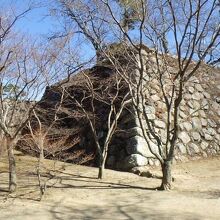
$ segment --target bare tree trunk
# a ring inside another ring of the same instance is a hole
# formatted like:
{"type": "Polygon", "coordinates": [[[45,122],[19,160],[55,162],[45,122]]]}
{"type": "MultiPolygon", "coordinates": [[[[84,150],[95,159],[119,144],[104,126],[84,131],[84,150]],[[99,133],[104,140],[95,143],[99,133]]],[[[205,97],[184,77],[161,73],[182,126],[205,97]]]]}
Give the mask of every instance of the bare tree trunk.
{"type": "Polygon", "coordinates": [[[15,158],[13,150],[14,146],[14,140],[9,137],[7,137],[7,148],[9,164],[9,192],[11,193],[16,191],[17,185],[16,166],[15,158]]]}
{"type": "Polygon", "coordinates": [[[163,164],[161,165],[162,167],[162,174],[163,174],[161,186],[160,185],[160,190],[170,190],[171,188],[172,179],[171,170],[171,160],[165,160],[163,164]]]}
{"type": "Polygon", "coordinates": [[[99,166],[98,179],[102,179],[103,177],[104,170],[105,166],[104,159],[102,155],[103,154],[99,155],[100,159],[99,157],[99,166]]]}
{"type": "Polygon", "coordinates": [[[38,181],[40,192],[40,199],[41,201],[45,193],[46,189],[46,182],[42,182],[41,173],[42,173],[42,169],[44,158],[44,152],[43,141],[44,140],[40,141],[39,146],[40,151],[39,155],[38,164],[37,171],[38,181]]]}
{"type": "Polygon", "coordinates": [[[99,168],[98,179],[102,179],[103,177],[104,170],[105,168],[103,163],[100,167],[99,165],[99,168]]]}

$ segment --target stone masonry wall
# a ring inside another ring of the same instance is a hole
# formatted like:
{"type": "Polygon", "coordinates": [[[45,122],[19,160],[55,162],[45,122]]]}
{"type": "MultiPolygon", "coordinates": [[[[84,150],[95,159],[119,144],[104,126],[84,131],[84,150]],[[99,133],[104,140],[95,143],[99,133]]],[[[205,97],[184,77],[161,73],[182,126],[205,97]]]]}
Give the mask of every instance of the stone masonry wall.
{"type": "MultiPolygon", "coordinates": [[[[185,161],[189,159],[196,159],[216,155],[220,155],[220,70],[212,68],[206,65],[203,65],[198,74],[190,79],[186,85],[186,88],[184,92],[184,98],[180,107],[180,131],[178,140],[176,146],[176,154],[174,161],[185,161]]],[[[118,169],[127,170],[137,166],[155,165],[158,166],[159,162],[150,151],[147,144],[144,140],[137,116],[136,117],[135,112],[131,106],[129,110],[125,110],[120,122],[121,132],[116,133],[114,140],[109,150],[109,156],[107,162],[107,166],[118,169]]],[[[165,129],[166,107],[162,97],[161,91],[157,80],[152,79],[149,81],[146,80],[146,86],[148,89],[148,103],[146,106],[149,119],[151,119],[156,131],[159,132],[163,143],[165,140],[165,129]]],[[[157,150],[157,146],[154,142],[150,142],[153,149],[157,150]]],[[[175,65],[170,67],[176,72],[175,65]]]]}

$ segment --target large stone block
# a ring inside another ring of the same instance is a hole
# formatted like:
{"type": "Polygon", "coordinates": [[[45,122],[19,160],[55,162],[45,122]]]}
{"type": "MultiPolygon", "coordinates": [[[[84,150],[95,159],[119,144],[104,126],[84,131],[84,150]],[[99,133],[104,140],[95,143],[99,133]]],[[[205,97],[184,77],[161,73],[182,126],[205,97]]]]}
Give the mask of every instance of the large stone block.
{"type": "Polygon", "coordinates": [[[160,120],[154,120],[154,123],[157,128],[161,128],[165,129],[166,127],[166,126],[165,122],[164,122],[160,120]]]}
{"type": "Polygon", "coordinates": [[[187,152],[185,145],[181,143],[177,143],[176,148],[177,146],[177,148],[182,154],[186,154],[187,152]]]}
{"type": "Polygon", "coordinates": [[[195,90],[194,91],[194,87],[190,86],[188,88],[189,93],[192,94],[193,94],[195,90]]]}
{"type": "MultiPolygon", "coordinates": [[[[128,154],[139,154],[145,157],[155,157],[151,152],[149,148],[147,143],[144,138],[139,136],[137,136],[130,138],[127,142],[127,144],[126,149],[128,154]]],[[[158,153],[158,149],[157,145],[150,141],[150,145],[152,150],[154,153],[158,153]]]]}
{"type": "Polygon", "coordinates": [[[199,99],[200,101],[202,97],[201,94],[202,93],[196,92],[192,94],[192,99],[197,100],[198,101],[199,99]]]}
{"type": "Polygon", "coordinates": [[[206,127],[208,125],[208,121],[204,118],[201,118],[201,123],[203,127],[206,127]]]}
{"type": "Polygon", "coordinates": [[[143,133],[141,128],[139,127],[134,127],[132,128],[127,130],[127,134],[126,137],[129,138],[135,136],[143,136],[143,133]]]}
{"type": "Polygon", "coordinates": [[[189,122],[184,122],[181,124],[186,131],[188,131],[192,130],[192,124],[189,122]]]}
{"type": "Polygon", "coordinates": [[[198,92],[203,92],[204,90],[202,86],[200,85],[202,84],[197,84],[196,83],[195,88],[198,92]]]}
{"type": "Polygon", "coordinates": [[[206,119],[208,120],[208,123],[211,127],[216,128],[217,126],[216,122],[210,119],[206,119]]]}
{"type": "Polygon", "coordinates": [[[195,117],[193,118],[192,119],[192,125],[195,130],[201,130],[202,128],[202,126],[200,118],[196,117],[195,117]]]}
{"type": "Polygon", "coordinates": [[[181,132],[179,135],[179,139],[185,144],[189,143],[191,140],[190,136],[185,132],[181,132]]]}
{"type": "Polygon", "coordinates": [[[192,143],[190,143],[189,146],[191,152],[194,153],[192,152],[196,153],[200,153],[200,149],[199,148],[196,144],[192,143]]]}
{"type": "Polygon", "coordinates": [[[192,134],[191,134],[194,141],[198,141],[198,143],[201,139],[201,137],[199,133],[200,132],[192,132],[192,134]]]}
{"type": "Polygon", "coordinates": [[[197,110],[198,109],[193,108],[192,110],[191,108],[189,112],[192,117],[196,117],[200,115],[199,114],[197,110]]]}
{"type": "Polygon", "coordinates": [[[123,162],[123,168],[126,170],[128,170],[134,167],[140,166],[144,166],[148,164],[148,159],[139,154],[131,154],[133,155],[129,155],[128,158],[127,156],[123,162]]]}
{"type": "Polygon", "coordinates": [[[156,95],[152,95],[151,98],[154,102],[156,102],[160,100],[160,97],[159,96],[155,94],[156,95]]]}
{"type": "Polygon", "coordinates": [[[201,147],[204,151],[209,145],[207,142],[203,141],[202,140],[201,147]]]}

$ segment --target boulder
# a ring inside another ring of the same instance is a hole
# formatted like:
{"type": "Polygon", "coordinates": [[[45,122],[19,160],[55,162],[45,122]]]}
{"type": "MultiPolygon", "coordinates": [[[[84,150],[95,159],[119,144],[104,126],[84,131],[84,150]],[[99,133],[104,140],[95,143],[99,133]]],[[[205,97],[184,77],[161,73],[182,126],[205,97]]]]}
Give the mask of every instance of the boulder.
{"type": "Polygon", "coordinates": [[[199,114],[197,110],[198,109],[193,108],[192,110],[191,108],[189,112],[192,117],[196,117],[200,115],[199,114]]]}
{"type": "Polygon", "coordinates": [[[187,114],[186,116],[185,112],[181,111],[179,113],[180,118],[184,119],[187,118],[187,114]]]}
{"type": "Polygon", "coordinates": [[[209,102],[205,99],[203,99],[202,102],[201,108],[205,110],[208,110],[209,108],[209,102]]]}
{"type": "Polygon", "coordinates": [[[193,104],[194,111],[198,111],[201,107],[200,103],[198,101],[194,101],[193,104]]]}

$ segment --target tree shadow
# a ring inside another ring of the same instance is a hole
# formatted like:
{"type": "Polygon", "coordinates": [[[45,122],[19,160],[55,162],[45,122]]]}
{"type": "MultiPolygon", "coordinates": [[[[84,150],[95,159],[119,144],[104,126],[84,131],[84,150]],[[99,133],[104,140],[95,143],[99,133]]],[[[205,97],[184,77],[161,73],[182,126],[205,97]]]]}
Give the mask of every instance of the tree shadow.
{"type": "Polygon", "coordinates": [[[89,177],[80,175],[77,175],[71,174],[70,177],[66,176],[55,176],[54,179],[57,179],[59,183],[58,185],[54,184],[55,185],[48,186],[48,188],[76,188],[81,189],[79,188],[94,189],[131,189],[150,190],[155,190],[158,188],[156,187],[147,187],[137,186],[128,184],[116,183],[102,180],[93,177],[89,177]],[[62,182],[66,180],[68,181],[81,182],[86,184],[88,183],[91,185],[77,185],[64,183],[62,182]]]}
{"type": "Polygon", "coordinates": [[[91,204],[82,206],[81,204],[68,205],[62,205],[62,201],[59,202],[53,205],[50,210],[53,219],[58,220],[62,220],[83,219],[87,220],[92,219],[104,219],[108,220],[117,219],[125,219],[129,220],[144,219],[154,220],[163,219],[176,220],[176,219],[199,220],[203,218],[203,216],[193,213],[187,211],[177,212],[175,209],[171,212],[164,211],[157,207],[151,199],[147,197],[145,201],[146,207],[138,205],[144,202],[140,201],[142,200],[131,203],[129,201],[127,205],[123,204],[124,205],[120,204],[119,205],[120,201],[116,201],[115,203],[110,203],[106,205],[97,204],[89,205],[91,204]]]}
{"type": "Polygon", "coordinates": [[[8,193],[9,192],[8,187],[6,188],[0,187],[0,192],[3,192],[8,193]]]}

